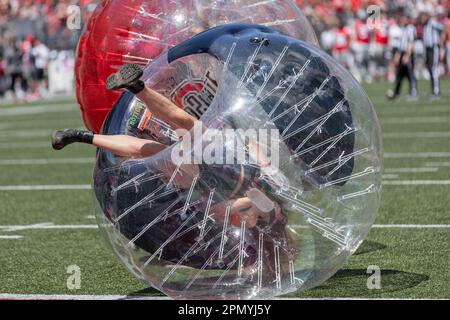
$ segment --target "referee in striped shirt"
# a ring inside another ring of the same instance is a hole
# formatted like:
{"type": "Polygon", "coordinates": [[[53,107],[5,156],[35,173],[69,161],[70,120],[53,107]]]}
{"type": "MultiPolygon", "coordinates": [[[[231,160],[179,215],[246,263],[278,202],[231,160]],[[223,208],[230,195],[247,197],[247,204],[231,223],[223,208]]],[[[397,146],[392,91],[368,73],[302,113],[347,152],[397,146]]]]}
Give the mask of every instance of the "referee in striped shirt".
{"type": "Polygon", "coordinates": [[[402,35],[400,41],[398,51],[394,57],[394,62],[396,66],[396,81],[394,90],[389,90],[386,96],[390,99],[396,99],[400,93],[403,80],[407,77],[409,84],[409,94],[411,99],[417,99],[417,82],[414,71],[414,56],[413,52],[414,48],[414,42],[417,36],[417,31],[415,26],[410,22],[410,18],[403,14],[400,18],[400,27],[402,31],[402,35]]]}
{"type": "Polygon", "coordinates": [[[421,21],[423,25],[423,40],[426,51],[426,65],[431,77],[432,93],[432,97],[440,97],[441,92],[440,87],[439,63],[441,56],[441,48],[444,48],[445,39],[445,35],[444,33],[445,29],[444,25],[436,21],[434,17],[428,14],[423,14],[421,21]]]}

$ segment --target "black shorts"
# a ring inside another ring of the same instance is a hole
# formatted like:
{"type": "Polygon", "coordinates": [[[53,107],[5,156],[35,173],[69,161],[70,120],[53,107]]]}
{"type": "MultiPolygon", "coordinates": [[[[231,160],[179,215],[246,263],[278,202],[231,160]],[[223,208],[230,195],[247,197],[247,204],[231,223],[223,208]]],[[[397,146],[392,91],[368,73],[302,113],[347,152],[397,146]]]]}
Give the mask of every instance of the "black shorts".
{"type": "Polygon", "coordinates": [[[45,76],[45,72],[44,69],[40,68],[37,68],[34,72],[34,80],[38,80],[39,81],[44,80],[45,76]]]}

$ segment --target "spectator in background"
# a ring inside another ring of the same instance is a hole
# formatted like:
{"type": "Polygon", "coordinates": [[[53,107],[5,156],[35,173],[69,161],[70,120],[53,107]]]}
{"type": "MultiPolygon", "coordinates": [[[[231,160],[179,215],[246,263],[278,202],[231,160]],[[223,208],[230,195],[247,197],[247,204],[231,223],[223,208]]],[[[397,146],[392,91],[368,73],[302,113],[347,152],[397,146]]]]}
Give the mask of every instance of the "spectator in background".
{"type": "Polygon", "coordinates": [[[383,11],[377,23],[374,27],[374,41],[371,42],[371,47],[370,51],[371,55],[370,64],[370,73],[374,79],[378,80],[384,77],[387,81],[388,58],[389,48],[389,34],[390,26],[389,21],[385,12],[383,11]]]}
{"type": "MultiPolygon", "coordinates": [[[[355,56],[356,67],[358,70],[358,74],[364,75],[364,80],[369,83],[373,80],[369,73],[369,49],[371,42],[371,32],[367,24],[367,14],[363,10],[358,12],[359,17],[353,22],[351,26],[352,44],[352,49],[355,56]]],[[[360,81],[362,80],[360,75],[356,78],[360,81]]]]}
{"type": "Polygon", "coordinates": [[[20,98],[24,98],[25,82],[23,75],[23,65],[22,63],[23,59],[23,55],[19,46],[19,42],[11,39],[5,50],[6,74],[9,79],[9,89],[13,96],[13,100],[16,101],[20,98]]]}
{"type": "Polygon", "coordinates": [[[444,25],[436,20],[433,15],[427,14],[426,13],[422,15],[423,33],[423,41],[425,48],[426,63],[427,69],[430,75],[432,92],[433,97],[440,97],[440,77],[439,64],[441,57],[443,60],[443,56],[441,56],[441,48],[444,48],[444,41],[445,43],[444,34],[445,29],[444,25]]]}
{"type": "Polygon", "coordinates": [[[33,93],[40,97],[45,97],[48,95],[47,88],[48,86],[46,78],[46,71],[48,66],[50,51],[39,39],[35,39],[33,43],[33,47],[31,51],[31,56],[33,57],[34,65],[34,73],[33,77],[34,83],[33,93]]]}
{"type": "Polygon", "coordinates": [[[82,21],[87,21],[96,6],[91,4],[98,1],[92,0],[0,0],[0,98],[4,95],[7,100],[12,99],[13,101],[22,100],[26,101],[47,96],[48,92],[47,70],[51,51],[57,56],[57,51],[74,50],[82,30],[69,30],[66,25],[67,19],[67,7],[73,4],[79,4],[82,9],[82,21]]]}
{"type": "Polygon", "coordinates": [[[359,71],[356,67],[355,64],[354,56],[351,51],[351,37],[349,27],[346,26],[343,20],[338,20],[337,27],[333,30],[334,36],[334,40],[333,47],[332,51],[333,55],[340,64],[346,68],[360,81],[361,78],[359,71]]]}
{"type": "Polygon", "coordinates": [[[445,51],[446,59],[445,57],[446,72],[447,76],[450,76],[450,11],[449,9],[447,18],[444,21],[444,25],[446,26],[445,39],[445,51]]]}
{"type": "Polygon", "coordinates": [[[409,94],[411,99],[413,100],[417,99],[417,83],[414,71],[414,43],[416,36],[416,27],[411,23],[411,19],[405,15],[400,16],[400,25],[402,32],[402,34],[399,46],[399,50],[394,57],[395,65],[397,66],[396,73],[395,87],[394,90],[389,90],[386,96],[390,99],[394,99],[398,97],[400,93],[403,80],[407,77],[409,84],[409,94]]]}

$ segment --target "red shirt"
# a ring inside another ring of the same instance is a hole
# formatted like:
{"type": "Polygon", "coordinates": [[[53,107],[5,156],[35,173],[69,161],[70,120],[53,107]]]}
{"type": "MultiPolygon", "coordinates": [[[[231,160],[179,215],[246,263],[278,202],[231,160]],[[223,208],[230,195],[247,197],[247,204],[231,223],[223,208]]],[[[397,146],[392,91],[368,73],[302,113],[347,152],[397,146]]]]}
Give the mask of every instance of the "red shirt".
{"type": "Polygon", "coordinates": [[[355,23],[355,33],[357,42],[365,44],[369,44],[370,40],[370,31],[367,25],[367,23],[360,20],[357,20],[355,23]]]}
{"type": "Polygon", "coordinates": [[[348,50],[350,46],[348,27],[343,27],[345,28],[338,29],[334,29],[333,34],[334,32],[335,38],[334,44],[332,49],[338,52],[342,52],[348,50]]]}
{"type": "Polygon", "coordinates": [[[380,22],[380,24],[375,30],[375,40],[377,44],[383,45],[387,45],[389,41],[389,25],[388,21],[384,20],[380,22]]]}

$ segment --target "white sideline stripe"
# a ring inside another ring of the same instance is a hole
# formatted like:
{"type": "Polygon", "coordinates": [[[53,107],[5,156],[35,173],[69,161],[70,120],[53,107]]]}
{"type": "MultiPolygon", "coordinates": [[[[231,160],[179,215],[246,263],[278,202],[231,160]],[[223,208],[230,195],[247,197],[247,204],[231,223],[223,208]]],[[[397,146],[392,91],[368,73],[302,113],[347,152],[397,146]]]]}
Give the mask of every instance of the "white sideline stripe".
{"type": "Polygon", "coordinates": [[[429,124],[436,123],[449,123],[450,121],[450,117],[440,117],[436,116],[438,117],[401,117],[384,119],[382,122],[384,124],[421,124],[426,123],[424,124],[431,123],[429,124]]]}
{"type": "Polygon", "coordinates": [[[4,137],[4,138],[8,137],[9,138],[20,138],[39,137],[46,137],[50,138],[52,133],[52,131],[46,130],[29,130],[15,131],[11,131],[7,130],[9,131],[0,131],[0,136],[4,137]]]}
{"type": "Polygon", "coordinates": [[[450,132],[390,132],[392,133],[387,133],[383,134],[383,138],[386,139],[417,139],[424,138],[422,139],[435,138],[450,138],[450,132]]]}
{"type": "Polygon", "coordinates": [[[425,164],[426,167],[450,167],[450,162],[430,162],[425,164]]]}
{"type": "Polygon", "coordinates": [[[5,232],[13,232],[31,230],[67,230],[76,229],[74,230],[81,229],[96,229],[99,227],[96,225],[56,225],[52,223],[39,223],[41,224],[27,225],[18,225],[4,226],[0,226],[0,231],[5,232]]]}
{"type": "Polygon", "coordinates": [[[24,238],[24,236],[14,235],[9,236],[1,235],[0,234],[0,239],[5,240],[16,240],[24,238]]]}
{"type": "Polygon", "coordinates": [[[75,104],[63,104],[59,105],[39,106],[15,107],[0,109],[0,117],[17,116],[28,115],[32,115],[45,113],[58,112],[71,112],[79,110],[75,104]]]}
{"type": "MultiPolygon", "coordinates": [[[[0,294],[0,300],[76,300],[80,301],[85,300],[102,300],[106,301],[111,300],[141,300],[153,301],[173,300],[168,297],[160,296],[161,297],[149,296],[135,296],[113,295],[56,295],[22,294],[0,294]]],[[[366,300],[375,301],[396,301],[405,300],[409,301],[446,300],[449,299],[425,299],[421,298],[417,299],[407,298],[409,299],[397,298],[346,298],[327,297],[323,298],[275,298],[270,300],[301,301],[320,301],[327,300],[350,301],[362,301],[366,300]]]]}
{"type": "MultiPolygon", "coordinates": [[[[0,186],[0,191],[49,191],[68,190],[66,191],[75,190],[90,190],[92,189],[91,185],[9,185],[0,186]]],[[[386,180],[388,181],[383,181],[383,185],[401,186],[418,185],[450,185],[450,180],[386,180]]]]}
{"type": "Polygon", "coordinates": [[[393,173],[427,173],[438,172],[439,170],[439,168],[429,166],[431,167],[419,168],[389,168],[385,169],[385,172],[390,174],[393,173]]]}
{"type": "Polygon", "coordinates": [[[16,294],[0,294],[0,300],[171,300],[167,297],[160,297],[138,296],[131,296],[109,295],[50,295],[16,294]]]}
{"type": "Polygon", "coordinates": [[[383,181],[383,185],[400,186],[425,185],[437,185],[441,186],[446,185],[450,185],[450,180],[394,180],[392,181],[383,181]]]}
{"type": "Polygon", "coordinates": [[[390,224],[386,225],[373,225],[372,228],[383,229],[392,229],[396,228],[405,229],[445,229],[450,228],[450,225],[404,225],[394,224],[388,225],[390,224]]]}
{"type": "Polygon", "coordinates": [[[46,191],[67,190],[88,190],[92,189],[90,185],[16,185],[12,186],[0,186],[0,191],[46,191]]]}
{"type": "Polygon", "coordinates": [[[51,144],[50,141],[44,142],[46,141],[36,141],[34,142],[26,142],[6,143],[0,143],[0,149],[34,149],[51,148],[51,144]]]}
{"type": "Polygon", "coordinates": [[[450,152],[417,152],[413,153],[409,152],[410,153],[386,153],[384,154],[384,158],[395,158],[399,159],[410,158],[450,158],[450,152]]]}
{"type": "MultiPolygon", "coordinates": [[[[22,225],[0,226],[0,231],[5,232],[13,232],[33,230],[69,230],[98,229],[98,226],[96,224],[84,225],[55,225],[52,223],[39,223],[41,224],[27,225],[22,225]]],[[[445,229],[450,228],[450,225],[442,224],[433,224],[429,225],[421,224],[376,224],[372,226],[372,228],[381,229],[445,229]]],[[[301,229],[306,226],[300,225],[288,225],[292,228],[297,229],[301,229]]]]}
{"type": "MultiPolygon", "coordinates": [[[[372,228],[377,229],[446,229],[450,228],[450,225],[441,224],[437,225],[411,224],[376,224],[372,226],[372,228]]],[[[289,225],[289,227],[296,229],[302,229],[306,227],[303,225],[289,225]]]]}
{"type": "Polygon", "coordinates": [[[418,108],[410,107],[412,106],[404,107],[397,107],[394,109],[387,109],[377,110],[380,119],[384,119],[384,118],[393,116],[394,115],[402,115],[406,114],[410,112],[415,114],[420,113],[420,114],[425,113],[425,114],[429,113],[450,112],[450,108],[446,105],[439,105],[437,106],[430,106],[418,108]]]}
{"type": "Polygon", "coordinates": [[[397,174],[383,174],[382,176],[383,180],[392,179],[398,179],[399,177],[399,175],[397,174]]]}
{"type": "Polygon", "coordinates": [[[93,164],[96,160],[93,158],[75,158],[69,159],[63,158],[65,159],[14,159],[0,160],[0,165],[4,166],[27,165],[48,165],[52,164],[52,165],[75,164],[93,164]]]}

